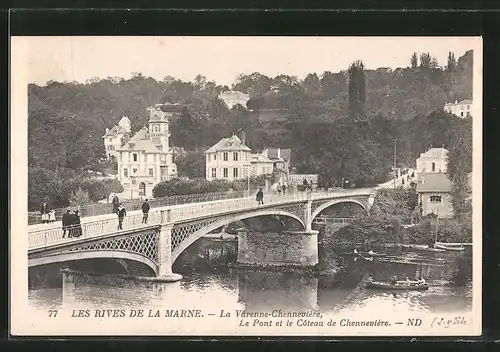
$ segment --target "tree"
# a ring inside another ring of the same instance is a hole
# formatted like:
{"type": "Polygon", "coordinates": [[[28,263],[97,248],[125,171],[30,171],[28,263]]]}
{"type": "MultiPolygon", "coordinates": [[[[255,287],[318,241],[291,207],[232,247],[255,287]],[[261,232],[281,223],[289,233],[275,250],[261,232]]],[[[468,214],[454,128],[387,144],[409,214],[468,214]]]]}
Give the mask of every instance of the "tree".
{"type": "Polygon", "coordinates": [[[89,197],[88,193],[79,188],[79,189],[73,192],[72,193],[70,197],[70,206],[78,206],[76,207],[84,206],[92,204],[92,202],[89,197]]]}
{"type": "Polygon", "coordinates": [[[194,178],[205,178],[205,155],[203,151],[193,152],[187,152],[180,155],[176,158],[176,163],[178,170],[179,176],[183,177],[194,178]]]}
{"type": "Polygon", "coordinates": [[[454,72],[456,68],[457,64],[455,57],[453,52],[449,52],[448,57],[447,63],[447,67],[446,67],[449,72],[454,72]]]}
{"type": "Polygon", "coordinates": [[[417,54],[418,53],[414,52],[411,58],[411,68],[415,69],[416,68],[418,67],[418,59],[417,54]]]}
{"type": "Polygon", "coordinates": [[[306,92],[313,93],[319,92],[321,89],[321,84],[319,78],[316,73],[309,73],[304,80],[302,84],[306,92]]]}
{"type": "Polygon", "coordinates": [[[423,68],[431,68],[431,64],[432,58],[430,54],[431,53],[421,53],[420,58],[420,67],[423,68]]]}
{"type": "Polygon", "coordinates": [[[365,81],[364,70],[364,66],[362,61],[354,61],[350,66],[348,70],[349,82],[349,86],[348,91],[349,95],[349,118],[353,120],[361,120],[365,118],[366,87],[365,81]]]}

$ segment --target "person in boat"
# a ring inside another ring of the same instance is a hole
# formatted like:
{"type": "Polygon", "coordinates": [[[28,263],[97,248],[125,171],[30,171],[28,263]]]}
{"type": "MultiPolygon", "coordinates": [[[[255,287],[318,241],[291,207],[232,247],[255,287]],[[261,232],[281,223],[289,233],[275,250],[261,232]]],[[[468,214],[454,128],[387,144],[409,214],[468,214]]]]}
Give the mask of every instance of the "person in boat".
{"type": "Polygon", "coordinates": [[[375,253],[371,250],[367,253],[371,256],[375,255],[373,254],[375,253]]]}
{"type": "Polygon", "coordinates": [[[369,275],[368,280],[368,282],[373,283],[374,279],[373,280],[373,275],[369,275]]]}
{"type": "Polygon", "coordinates": [[[426,284],[425,279],[421,278],[423,279],[421,279],[417,282],[421,285],[425,285],[426,284]]]}
{"type": "Polygon", "coordinates": [[[397,276],[392,276],[394,277],[391,277],[390,281],[391,285],[397,285],[397,276]]]}
{"type": "Polygon", "coordinates": [[[406,276],[405,280],[405,284],[408,286],[410,286],[411,283],[408,276],[406,276]]]}

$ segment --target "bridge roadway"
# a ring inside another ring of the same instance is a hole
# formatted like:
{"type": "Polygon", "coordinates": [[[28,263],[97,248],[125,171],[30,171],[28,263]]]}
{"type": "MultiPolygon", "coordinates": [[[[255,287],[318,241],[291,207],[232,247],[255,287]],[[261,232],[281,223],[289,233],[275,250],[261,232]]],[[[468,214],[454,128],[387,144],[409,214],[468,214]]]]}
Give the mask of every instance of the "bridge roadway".
{"type": "Polygon", "coordinates": [[[154,208],[149,212],[148,224],[142,224],[142,212],[138,210],[129,212],[123,222],[123,230],[117,231],[118,220],[116,214],[108,214],[82,218],[82,236],[78,238],[62,238],[61,222],[49,224],[40,224],[28,226],[29,250],[42,249],[70,241],[80,241],[85,239],[99,237],[135,229],[151,228],[161,224],[170,222],[174,223],[192,219],[231,212],[257,209],[262,207],[308,201],[309,196],[311,200],[341,198],[373,193],[373,189],[355,189],[332,192],[301,192],[287,195],[265,194],[264,199],[264,206],[258,204],[254,196],[248,197],[186,204],[154,208]]]}

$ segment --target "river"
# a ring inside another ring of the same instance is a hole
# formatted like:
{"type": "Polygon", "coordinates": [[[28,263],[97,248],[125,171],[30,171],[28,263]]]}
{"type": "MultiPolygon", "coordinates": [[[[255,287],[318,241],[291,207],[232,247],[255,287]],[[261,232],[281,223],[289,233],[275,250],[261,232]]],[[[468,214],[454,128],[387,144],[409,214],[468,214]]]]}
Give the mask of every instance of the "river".
{"type": "Polygon", "coordinates": [[[376,310],[389,313],[398,311],[455,313],[470,311],[472,302],[472,256],[470,248],[463,252],[430,253],[426,252],[393,250],[385,257],[375,258],[371,263],[343,250],[331,251],[320,248],[320,263],[316,273],[270,271],[241,269],[236,266],[237,242],[203,238],[187,249],[174,265],[174,271],[183,275],[183,279],[176,283],[161,284],[103,276],[76,275],[73,282],[67,284],[59,271],[60,267],[30,269],[29,303],[35,309],[77,309],[130,308],[209,309],[213,311],[233,309],[245,309],[249,311],[270,311],[274,309],[293,310],[311,309],[318,310],[327,316],[354,311],[359,312],[376,310]],[[383,281],[394,275],[403,280],[406,276],[412,279],[421,275],[430,286],[428,291],[395,293],[362,289],[362,283],[369,272],[375,279],[383,281]]]}

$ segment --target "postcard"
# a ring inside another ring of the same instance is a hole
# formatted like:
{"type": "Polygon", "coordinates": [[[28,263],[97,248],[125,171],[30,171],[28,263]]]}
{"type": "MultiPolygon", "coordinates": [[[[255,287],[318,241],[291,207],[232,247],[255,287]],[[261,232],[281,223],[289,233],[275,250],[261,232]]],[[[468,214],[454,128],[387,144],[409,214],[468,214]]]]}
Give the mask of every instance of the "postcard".
{"type": "Polygon", "coordinates": [[[12,336],[326,336],[481,336],[482,247],[482,37],[147,37],[25,36],[11,38],[11,136],[10,319],[12,336]]]}

